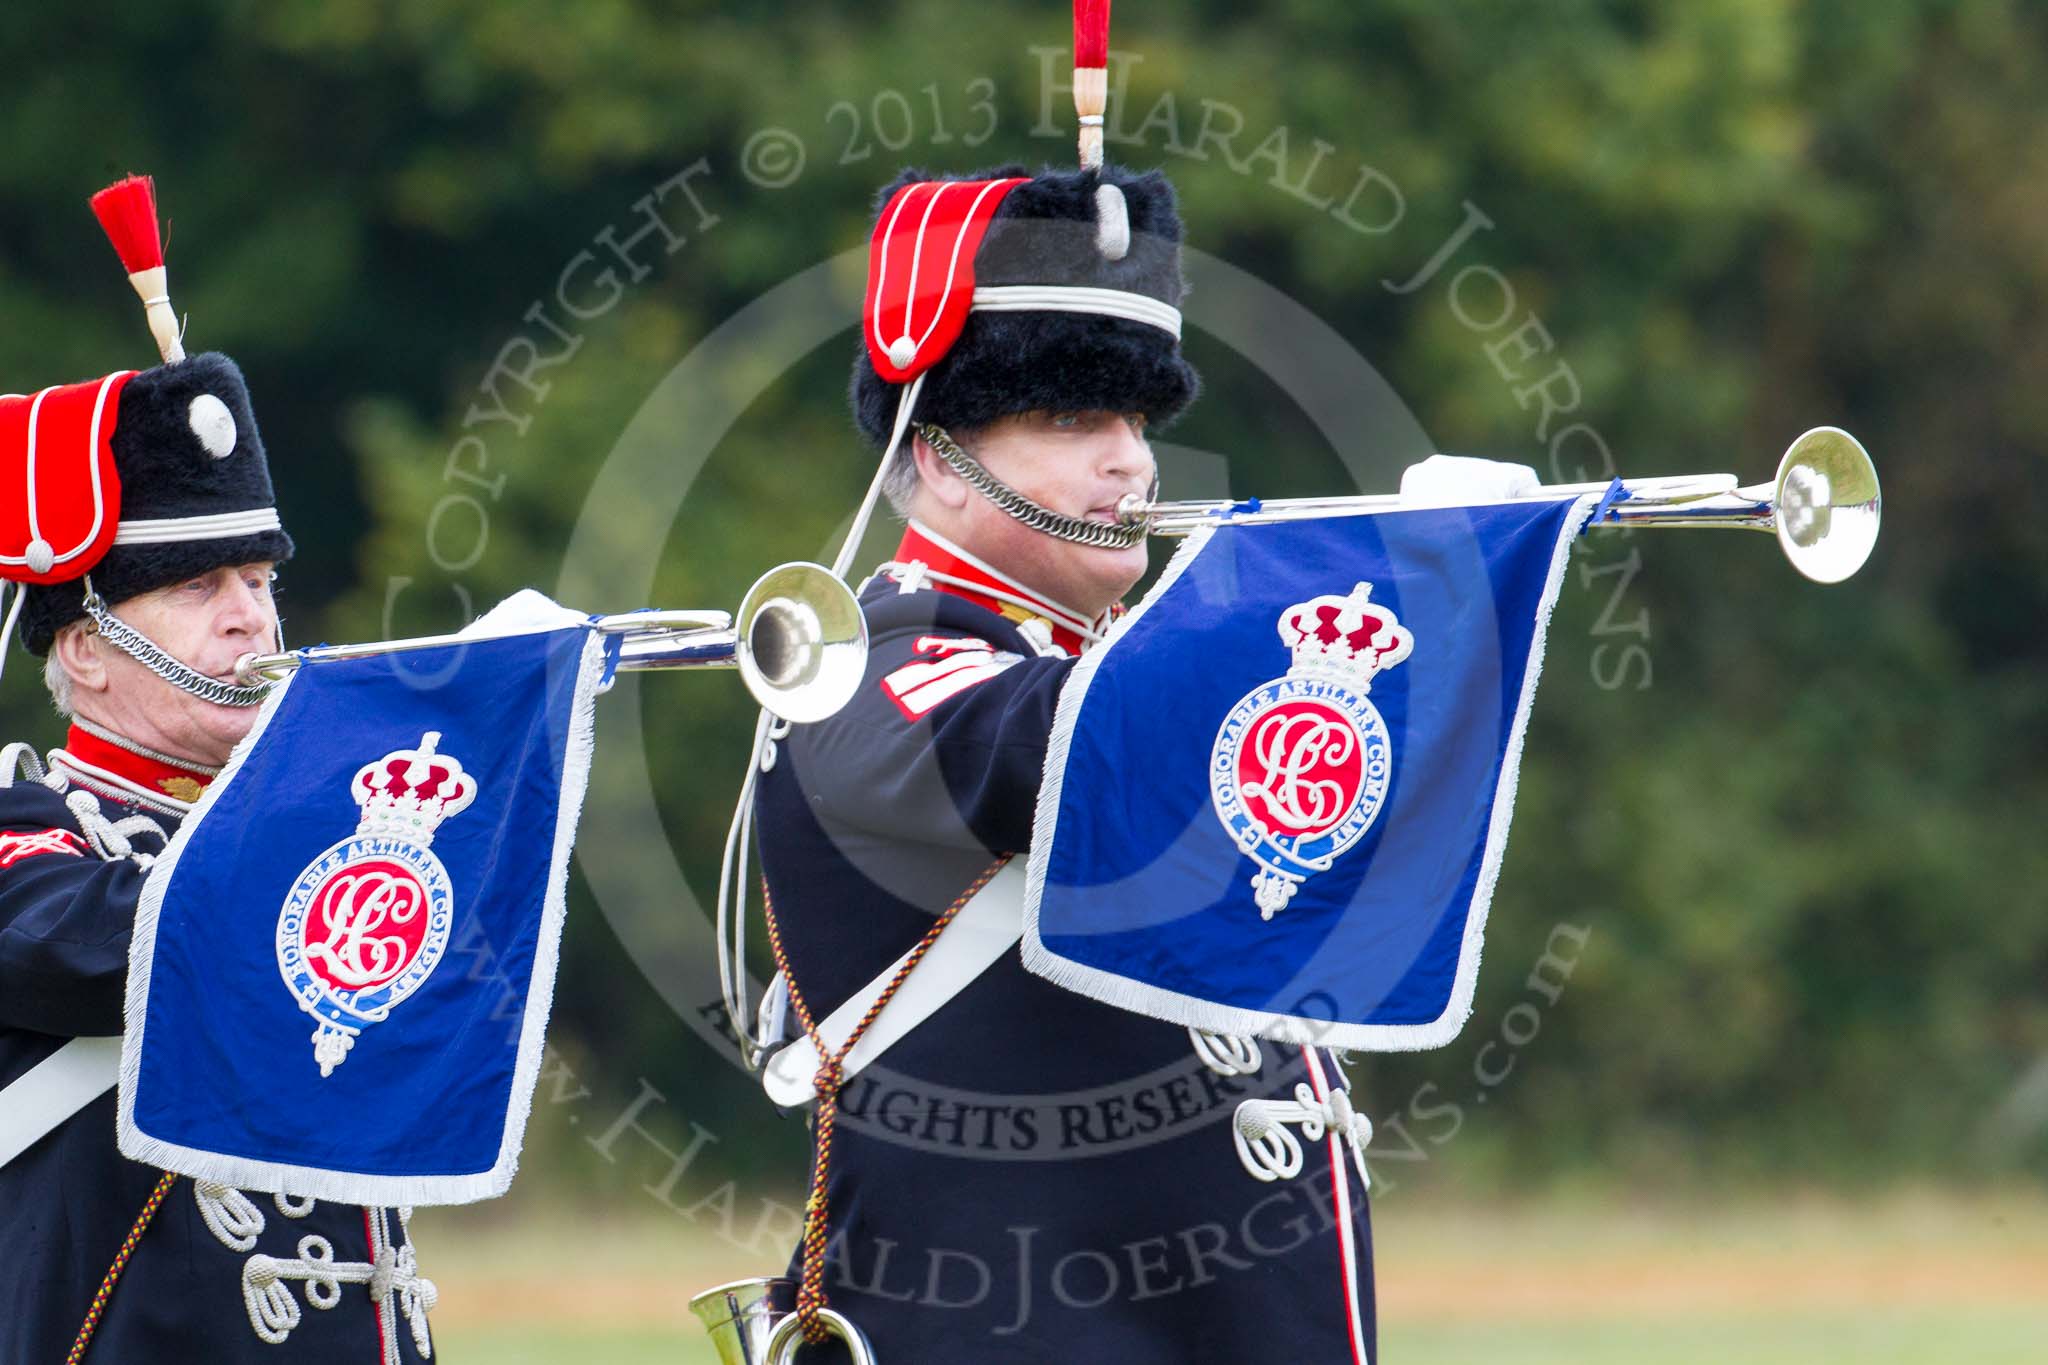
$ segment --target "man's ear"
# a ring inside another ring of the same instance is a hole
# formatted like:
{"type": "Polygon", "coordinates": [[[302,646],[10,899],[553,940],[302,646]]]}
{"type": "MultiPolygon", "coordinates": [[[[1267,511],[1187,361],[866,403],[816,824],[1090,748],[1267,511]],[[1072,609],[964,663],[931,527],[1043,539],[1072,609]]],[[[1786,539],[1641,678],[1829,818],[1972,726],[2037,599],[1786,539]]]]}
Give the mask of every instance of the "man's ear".
{"type": "Polygon", "coordinates": [[[973,490],[931,447],[921,434],[912,431],[907,435],[911,443],[911,454],[924,489],[943,506],[955,510],[964,507],[973,490]]]}
{"type": "Polygon", "coordinates": [[[95,630],[88,629],[88,622],[73,622],[61,629],[54,638],[52,650],[75,688],[91,692],[104,692],[109,682],[103,643],[95,630]]]}

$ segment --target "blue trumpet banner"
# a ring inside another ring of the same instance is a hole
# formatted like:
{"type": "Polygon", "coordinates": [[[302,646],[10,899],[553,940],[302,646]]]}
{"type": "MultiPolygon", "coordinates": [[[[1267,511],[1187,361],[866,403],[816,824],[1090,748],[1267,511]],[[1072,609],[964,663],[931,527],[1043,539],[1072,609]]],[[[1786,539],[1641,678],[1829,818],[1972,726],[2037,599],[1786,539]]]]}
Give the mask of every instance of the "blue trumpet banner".
{"type": "Polygon", "coordinates": [[[118,1114],[120,1150],[135,1160],[242,1188],[378,1205],[462,1203],[501,1194],[511,1181],[538,1072],[554,980],[570,850],[588,773],[595,694],[606,667],[606,642],[582,624],[416,651],[301,665],[265,703],[254,728],[151,870],[138,911],[131,960],[118,1114]]]}
{"type": "Polygon", "coordinates": [[[1136,1012],[1206,1030],[1369,1050],[1427,1049],[1451,1041],[1469,1015],[1486,915],[1506,842],[1522,741],[1569,548],[1593,507],[1583,498],[1214,526],[1192,535],[1146,600],[1079,664],[1062,697],[1041,791],[1027,880],[1023,953],[1027,967],[1065,987],[1136,1012]]]}

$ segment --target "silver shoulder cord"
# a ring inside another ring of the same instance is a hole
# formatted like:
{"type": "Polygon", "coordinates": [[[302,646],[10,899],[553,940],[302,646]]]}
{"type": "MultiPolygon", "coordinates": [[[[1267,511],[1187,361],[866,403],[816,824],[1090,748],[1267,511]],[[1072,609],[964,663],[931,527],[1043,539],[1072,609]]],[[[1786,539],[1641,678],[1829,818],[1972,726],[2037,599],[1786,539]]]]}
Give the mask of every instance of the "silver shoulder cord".
{"type": "Polygon", "coordinates": [[[154,864],[155,855],[136,851],[132,839],[139,834],[152,834],[165,846],[169,839],[162,827],[148,815],[138,814],[114,821],[102,812],[98,798],[91,790],[71,789],[68,778],[61,773],[53,776],[29,743],[13,742],[0,749],[0,789],[10,788],[21,778],[48,786],[62,795],[86,842],[103,861],[131,860],[146,869],[154,864]]]}
{"type": "Polygon", "coordinates": [[[88,581],[84,607],[98,633],[112,645],[170,684],[201,699],[224,706],[245,708],[260,705],[269,693],[271,684],[241,686],[223,682],[200,673],[175,658],[147,637],[112,614],[101,597],[88,581]]]}
{"type": "Polygon", "coordinates": [[[15,741],[0,749],[0,789],[11,788],[18,779],[25,778],[31,782],[42,783],[48,773],[40,756],[30,742],[15,741]]]}
{"type": "MultiPolygon", "coordinates": [[[[747,768],[722,855],[716,915],[717,944],[723,1004],[746,1066],[758,1071],[769,1048],[780,1041],[780,1012],[773,1007],[777,991],[772,981],[758,1017],[749,1007],[745,936],[749,896],[748,877],[753,827],[753,797],[759,773],[773,767],[781,739],[789,734],[790,724],[763,710],[758,718],[747,768]]],[[[844,580],[882,491],[891,457],[902,441],[926,376],[921,371],[900,391],[891,435],[846,537],[832,565],[833,574],[844,580]]]]}
{"type": "Polygon", "coordinates": [[[779,1037],[768,1037],[762,1021],[754,1019],[747,1001],[746,920],[749,887],[747,881],[752,841],[753,799],[758,773],[773,767],[777,754],[777,741],[788,734],[789,724],[763,709],[758,716],[753,747],[722,855],[716,921],[717,954],[723,1003],[746,1067],[758,1071],[768,1049],[780,1041],[779,1037]]]}
{"type": "MultiPolygon", "coordinates": [[[[1149,527],[1142,521],[1132,524],[1093,522],[1058,513],[1039,504],[1001,482],[942,429],[932,423],[919,423],[916,428],[925,441],[957,474],[1003,512],[1032,529],[1055,538],[1095,548],[1129,548],[1145,542],[1149,527]]],[[[1156,476],[1154,491],[1148,502],[1157,499],[1156,476]]]]}
{"type": "Polygon", "coordinates": [[[0,673],[3,673],[10,644],[25,602],[28,584],[13,584],[0,580],[0,595],[4,595],[4,589],[10,586],[14,587],[14,597],[4,616],[4,623],[0,623],[0,673]]]}

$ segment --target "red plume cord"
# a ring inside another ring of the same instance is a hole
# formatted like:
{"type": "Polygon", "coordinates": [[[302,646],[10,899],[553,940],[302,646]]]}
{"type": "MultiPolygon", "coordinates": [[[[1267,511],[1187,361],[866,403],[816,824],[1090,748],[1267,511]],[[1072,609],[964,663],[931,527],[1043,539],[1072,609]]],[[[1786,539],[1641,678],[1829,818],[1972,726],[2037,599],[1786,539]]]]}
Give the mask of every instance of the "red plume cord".
{"type": "Polygon", "coordinates": [[[1080,123],[1079,140],[1079,161],[1084,170],[1100,167],[1103,156],[1103,116],[1106,105],[1107,38],[1111,4],[1109,0],[1074,0],[1075,104],[1080,123]]]}

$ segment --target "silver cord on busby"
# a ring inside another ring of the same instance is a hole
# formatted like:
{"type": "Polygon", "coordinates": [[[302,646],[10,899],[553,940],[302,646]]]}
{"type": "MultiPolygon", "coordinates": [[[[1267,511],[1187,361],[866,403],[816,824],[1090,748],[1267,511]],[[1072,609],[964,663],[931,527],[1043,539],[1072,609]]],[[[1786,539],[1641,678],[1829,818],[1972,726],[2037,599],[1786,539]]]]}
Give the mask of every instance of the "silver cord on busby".
{"type": "MultiPolygon", "coordinates": [[[[946,432],[933,424],[923,423],[916,428],[929,447],[967,483],[1002,512],[1030,528],[1048,536],[1094,548],[1124,549],[1145,543],[1147,525],[1090,521],[1050,510],[999,480],[946,432]]],[[[1155,474],[1154,493],[1156,497],[1157,479],[1155,474]]]]}
{"type": "Polygon", "coordinates": [[[190,667],[141,632],[112,614],[99,594],[91,588],[91,577],[86,575],[85,608],[95,633],[169,684],[203,700],[226,707],[245,708],[262,704],[273,685],[267,681],[251,685],[233,684],[214,679],[190,667]]]}

